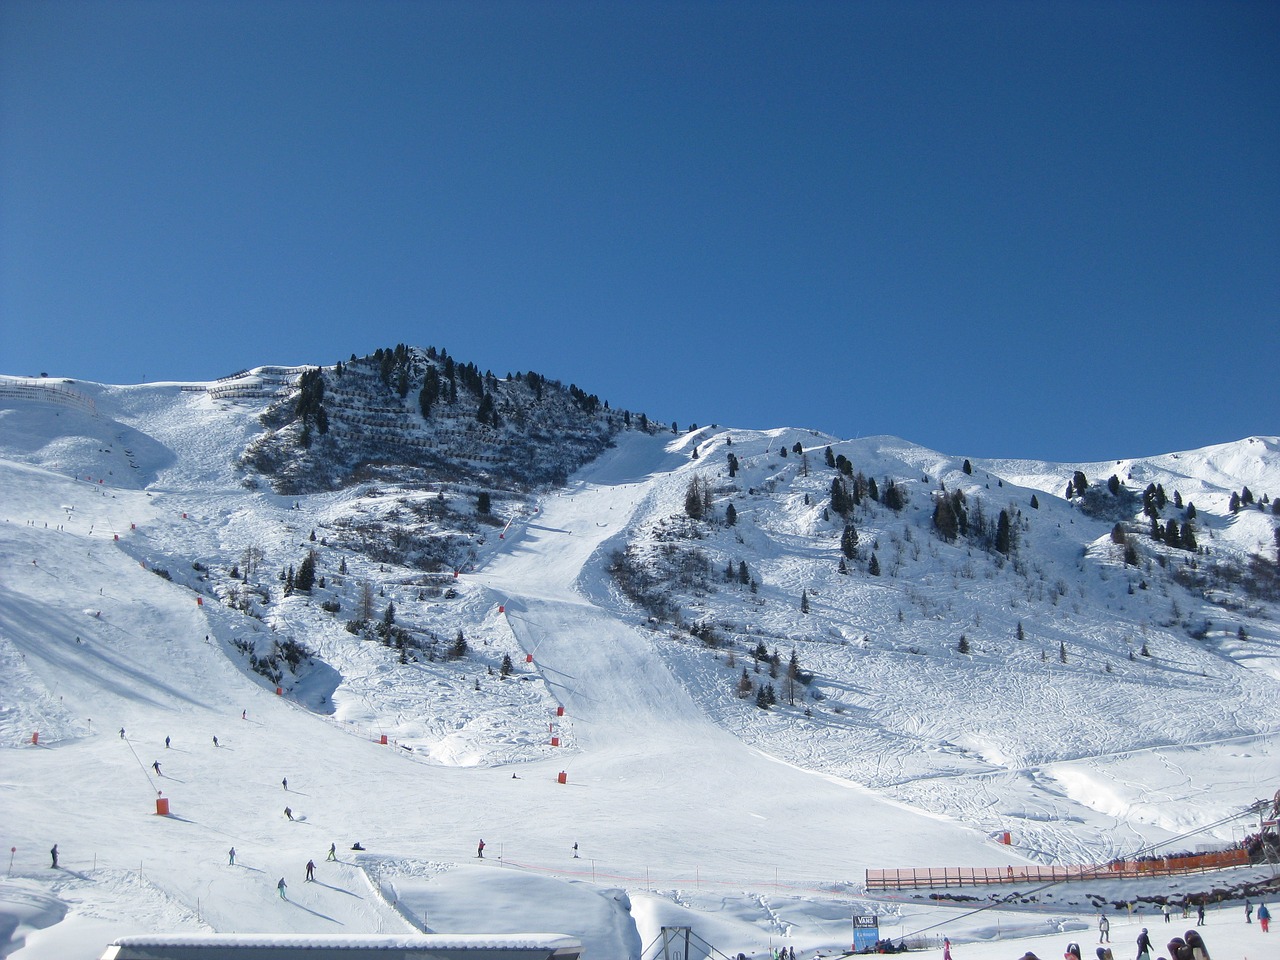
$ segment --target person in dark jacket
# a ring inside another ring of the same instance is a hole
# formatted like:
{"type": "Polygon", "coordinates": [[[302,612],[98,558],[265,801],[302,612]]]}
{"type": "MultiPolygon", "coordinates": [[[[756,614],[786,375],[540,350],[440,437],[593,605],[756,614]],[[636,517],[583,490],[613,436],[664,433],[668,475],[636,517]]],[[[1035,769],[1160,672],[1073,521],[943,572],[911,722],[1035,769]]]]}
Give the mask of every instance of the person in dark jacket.
{"type": "Polygon", "coordinates": [[[1152,947],[1147,928],[1143,928],[1137,939],[1137,960],[1144,960],[1144,957],[1149,960],[1152,947]]]}

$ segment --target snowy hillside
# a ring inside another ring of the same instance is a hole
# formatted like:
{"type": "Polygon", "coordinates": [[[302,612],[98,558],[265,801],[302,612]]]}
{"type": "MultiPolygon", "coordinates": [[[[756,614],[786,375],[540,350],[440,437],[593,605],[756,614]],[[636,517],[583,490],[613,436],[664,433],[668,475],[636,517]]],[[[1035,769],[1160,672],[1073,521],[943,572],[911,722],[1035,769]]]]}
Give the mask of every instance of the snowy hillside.
{"type": "MultiPolygon", "coordinates": [[[[1273,587],[1280,439],[1254,438],[1197,451],[1104,464],[967,461],[887,437],[842,441],[798,429],[657,431],[620,417],[602,434],[579,423],[575,449],[595,456],[563,484],[497,477],[474,452],[359,474],[364,454],[300,446],[296,380],[280,388],[218,397],[214,385],[0,384],[0,746],[0,811],[14,863],[0,890],[0,956],[95,958],[111,937],[138,932],[566,932],[583,937],[590,958],[639,957],[664,924],[687,924],[726,953],[847,948],[852,914],[879,913],[885,933],[937,950],[943,933],[959,943],[957,960],[1060,951],[1063,931],[1081,931],[1103,901],[1143,902],[1265,880],[1270,870],[1044,891],[1014,911],[968,918],[925,900],[877,900],[862,888],[866,868],[1076,863],[1238,842],[1258,827],[1242,810],[1279,788],[1280,644],[1273,587]],[[295,470],[284,494],[259,469],[301,451],[329,477],[304,494],[295,470]],[[1142,497],[1154,485],[1163,491],[1157,520],[1193,530],[1196,548],[1154,540],[1142,497]],[[1001,937],[1050,937],[1045,945],[980,944],[1001,937]],[[937,517],[940,502],[964,515],[955,531],[937,517]],[[271,435],[271,457],[241,457],[271,435]]],[[[483,436],[513,456],[540,457],[546,443],[499,424],[483,436]]],[[[530,387],[501,380],[485,389],[508,400],[530,387]]]]}

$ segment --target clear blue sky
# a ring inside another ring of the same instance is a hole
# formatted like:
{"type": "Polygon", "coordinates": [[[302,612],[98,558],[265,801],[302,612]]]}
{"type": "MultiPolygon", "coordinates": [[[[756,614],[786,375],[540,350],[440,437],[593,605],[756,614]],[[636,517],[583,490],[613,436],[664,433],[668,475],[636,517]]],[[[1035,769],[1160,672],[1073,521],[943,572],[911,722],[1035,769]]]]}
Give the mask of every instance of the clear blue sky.
{"type": "Polygon", "coordinates": [[[887,432],[954,454],[1076,460],[1151,454],[1280,431],[1280,3],[1233,3],[302,2],[5,0],[0,6],[0,372],[118,381],[210,379],[261,363],[328,363],[397,343],[438,346],[497,374],[532,369],[663,421],[813,427],[845,437],[887,432]]]}

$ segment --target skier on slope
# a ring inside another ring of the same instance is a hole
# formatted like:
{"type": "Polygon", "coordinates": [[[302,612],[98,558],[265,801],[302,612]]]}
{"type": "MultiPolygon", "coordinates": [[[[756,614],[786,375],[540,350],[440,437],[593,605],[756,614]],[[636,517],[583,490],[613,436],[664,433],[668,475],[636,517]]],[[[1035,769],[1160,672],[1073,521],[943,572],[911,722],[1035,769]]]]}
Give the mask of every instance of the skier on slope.
{"type": "Polygon", "coordinates": [[[287,885],[284,876],[278,880],[277,886],[278,892],[281,899],[288,899],[285,892],[287,885]]]}
{"type": "Polygon", "coordinates": [[[476,857],[479,858],[484,858],[484,853],[485,843],[483,839],[480,839],[478,845],[476,857]]]}

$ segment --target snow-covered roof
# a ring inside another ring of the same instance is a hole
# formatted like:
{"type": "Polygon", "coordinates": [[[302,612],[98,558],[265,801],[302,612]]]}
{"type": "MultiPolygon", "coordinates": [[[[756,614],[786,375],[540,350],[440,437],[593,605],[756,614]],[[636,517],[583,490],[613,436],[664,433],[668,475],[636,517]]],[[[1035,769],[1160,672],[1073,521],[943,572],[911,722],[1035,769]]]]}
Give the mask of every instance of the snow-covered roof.
{"type": "Polygon", "coordinates": [[[208,960],[213,957],[261,960],[311,960],[327,957],[340,957],[347,960],[363,957],[392,958],[399,960],[510,960],[514,958],[578,958],[582,948],[578,939],[561,934],[530,933],[502,935],[484,934],[355,935],[273,934],[155,934],[120,937],[107,946],[101,960],[208,960]]]}

